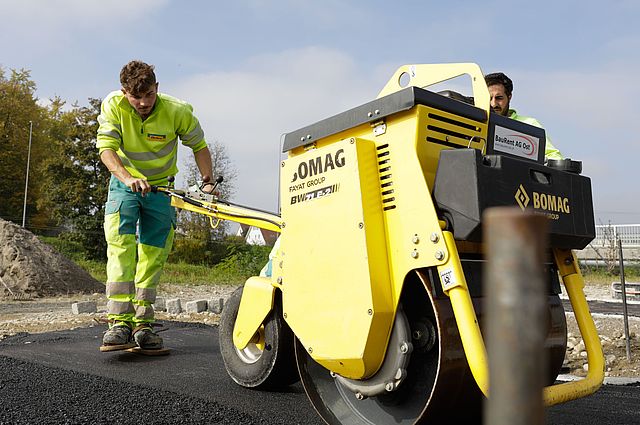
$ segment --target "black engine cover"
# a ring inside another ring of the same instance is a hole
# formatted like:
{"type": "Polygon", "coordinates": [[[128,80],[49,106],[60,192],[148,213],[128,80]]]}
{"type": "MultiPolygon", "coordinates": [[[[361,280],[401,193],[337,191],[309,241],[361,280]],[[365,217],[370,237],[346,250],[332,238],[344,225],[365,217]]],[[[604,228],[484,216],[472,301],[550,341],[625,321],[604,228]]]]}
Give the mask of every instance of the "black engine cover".
{"type": "Polygon", "coordinates": [[[538,163],[500,155],[491,155],[483,156],[480,151],[473,149],[455,149],[441,151],[434,185],[433,198],[439,210],[451,223],[455,239],[466,241],[481,242],[482,238],[481,218],[484,209],[496,206],[518,206],[523,209],[531,209],[549,218],[549,238],[551,247],[567,249],[583,249],[595,236],[595,228],[590,178],[580,175],[550,168],[538,163]]]}

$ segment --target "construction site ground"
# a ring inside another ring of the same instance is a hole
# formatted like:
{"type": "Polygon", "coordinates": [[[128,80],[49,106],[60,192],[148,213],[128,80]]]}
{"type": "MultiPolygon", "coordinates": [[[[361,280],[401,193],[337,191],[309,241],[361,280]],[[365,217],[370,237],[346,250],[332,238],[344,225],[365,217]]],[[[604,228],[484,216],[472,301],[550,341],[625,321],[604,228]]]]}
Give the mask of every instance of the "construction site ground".
{"type": "MultiPolygon", "coordinates": [[[[39,298],[26,301],[3,299],[0,303],[0,342],[7,337],[21,333],[39,333],[93,326],[102,326],[106,328],[106,300],[104,294],[95,293],[90,295],[75,295],[39,298]],[[87,314],[73,314],[71,306],[75,301],[92,301],[97,303],[97,313],[87,314]]],[[[628,317],[631,360],[627,360],[626,343],[623,317],[619,315],[594,314],[594,320],[601,339],[606,360],[606,377],[619,377],[640,378],[640,317],[628,317]]],[[[201,286],[191,286],[187,285],[173,286],[164,284],[159,288],[160,295],[169,298],[180,298],[184,307],[185,302],[196,300],[225,299],[234,291],[234,287],[221,285],[201,286]]],[[[586,353],[573,314],[569,311],[567,315],[568,333],[568,348],[563,372],[573,375],[582,376],[586,375],[586,353]]],[[[219,315],[211,312],[171,314],[157,311],[156,318],[160,320],[170,320],[186,322],[196,322],[212,325],[218,325],[219,315]]],[[[601,283],[587,283],[585,290],[588,299],[612,301],[609,284],[601,283]]]]}

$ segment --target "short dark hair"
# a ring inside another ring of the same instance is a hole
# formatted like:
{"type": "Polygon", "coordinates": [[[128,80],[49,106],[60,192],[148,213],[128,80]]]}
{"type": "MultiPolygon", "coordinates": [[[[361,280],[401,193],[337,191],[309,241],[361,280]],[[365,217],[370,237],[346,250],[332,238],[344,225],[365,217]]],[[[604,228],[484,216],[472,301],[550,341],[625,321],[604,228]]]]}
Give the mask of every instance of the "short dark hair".
{"type": "Polygon", "coordinates": [[[156,83],[156,77],[154,71],[154,66],[150,65],[138,60],[133,60],[126,64],[122,69],[120,73],[120,81],[123,89],[129,93],[134,94],[143,94],[153,87],[156,83]]]}
{"type": "Polygon", "coordinates": [[[509,96],[512,94],[513,88],[513,83],[511,79],[502,72],[496,72],[498,73],[493,73],[485,75],[485,80],[488,87],[492,85],[500,84],[504,86],[506,94],[509,96]]]}

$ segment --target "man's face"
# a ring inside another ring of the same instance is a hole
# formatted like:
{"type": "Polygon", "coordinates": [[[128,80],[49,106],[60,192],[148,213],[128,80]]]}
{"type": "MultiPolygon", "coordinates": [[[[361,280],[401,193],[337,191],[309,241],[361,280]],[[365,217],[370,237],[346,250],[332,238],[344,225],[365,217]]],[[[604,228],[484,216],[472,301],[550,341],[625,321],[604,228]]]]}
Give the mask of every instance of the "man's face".
{"type": "Polygon", "coordinates": [[[503,116],[508,116],[509,107],[511,95],[507,95],[505,91],[505,87],[501,84],[495,84],[488,87],[490,95],[490,105],[493,111],[503,116]]]}
{"type": "Polygon", "coordinates": [[[147,118],[151,114],[157,97],[158,83],[157,83],[149,89],[142,93],[132,93],[128,92],[124,89],[121,90],[125,96],[127,100],[130,104],[143,119],[147,118]]]}

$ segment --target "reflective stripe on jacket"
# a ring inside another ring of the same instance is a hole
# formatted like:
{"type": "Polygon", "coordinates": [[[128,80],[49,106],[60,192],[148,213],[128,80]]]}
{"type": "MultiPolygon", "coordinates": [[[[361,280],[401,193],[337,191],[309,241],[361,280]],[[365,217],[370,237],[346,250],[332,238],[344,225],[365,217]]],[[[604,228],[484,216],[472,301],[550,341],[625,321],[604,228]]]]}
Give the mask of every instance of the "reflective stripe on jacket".
{"type": "MultiPolygon", "coordinates": [[[[546,136],[545,159],[563,159],[563,157],[559,150],[552,144],[551,140],[545,131],[546,136]]],[[[516,110],[509,109],[509,118],[531,125],[541,128],[543,127],[535,118],[524,116],[517,114],[516,110]]]]}
{"type": "Polygon", "coordinates": [[[101,154],[106,148],[116,151],[128,172],[134,177],[145,178],[152,184],[158,184],[166,182],[167,177],[177,174],[177,139],[180,138],[182,144],[192,149],[194,153],[206,147],[203,131],[189,104],[166,94],[158,93],[154,108],[150,116],[144,122],[120,91],[113,91],[102,101],[101,112],[98,118],[99,125],[96,144],[101,154]]]}

